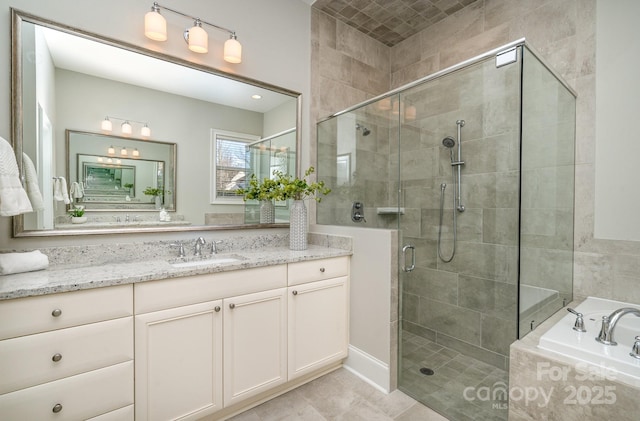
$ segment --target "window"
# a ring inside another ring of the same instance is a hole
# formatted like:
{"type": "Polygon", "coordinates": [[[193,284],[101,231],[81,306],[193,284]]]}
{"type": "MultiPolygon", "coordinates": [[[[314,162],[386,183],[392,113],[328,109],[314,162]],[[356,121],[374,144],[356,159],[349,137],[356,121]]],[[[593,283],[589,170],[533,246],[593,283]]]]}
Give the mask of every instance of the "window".
{"type": "Polygon", "coordinates": [[[237,195],[235,192],[238,188],[243,187],[245,182],[245,171],[248,166],[246,150],[246,144],[259,140],[259,136],[215,130],[212,130],[211,139],[211,194],[210,199],[211,203],[230,203],[237,204],[242,201],[242,197],[237,195]]]}

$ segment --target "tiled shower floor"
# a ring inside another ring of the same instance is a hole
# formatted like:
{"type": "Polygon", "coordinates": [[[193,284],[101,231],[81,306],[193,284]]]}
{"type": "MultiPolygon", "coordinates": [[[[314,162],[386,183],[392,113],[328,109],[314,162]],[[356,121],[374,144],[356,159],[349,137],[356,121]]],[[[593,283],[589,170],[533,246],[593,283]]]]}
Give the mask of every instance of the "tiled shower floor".
{"type": "Polygon", "coordinates": [[[508,372],[472,358],[406,331],[402,331],[402,356],[399,369],[399,389],[451,420],[459,421],[474,420],[507,420],[508,414],[506,395],[508,391],[508,372]],[[433,370],[434,374],[426,375],[420,372],[421,367],[433,370]]]}

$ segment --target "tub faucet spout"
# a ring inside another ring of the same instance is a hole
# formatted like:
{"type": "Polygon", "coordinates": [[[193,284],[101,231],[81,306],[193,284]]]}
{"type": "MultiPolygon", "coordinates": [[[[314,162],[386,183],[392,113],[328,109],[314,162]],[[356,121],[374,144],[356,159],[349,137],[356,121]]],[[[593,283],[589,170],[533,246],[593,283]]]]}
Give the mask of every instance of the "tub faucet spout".
{"type": "Polygon", "coordinates": [[[632,308],[629,307],[617,309],[608,316],[603,316],[602,321],[601,329],[599,334],[595,340],[605,345],[615,346],[618,343],[614,341],[613,336],[614,330],[617,323],[621,317],[627,314],[633,314],[638,317],[640,317],[640,309],[632,308]]]}

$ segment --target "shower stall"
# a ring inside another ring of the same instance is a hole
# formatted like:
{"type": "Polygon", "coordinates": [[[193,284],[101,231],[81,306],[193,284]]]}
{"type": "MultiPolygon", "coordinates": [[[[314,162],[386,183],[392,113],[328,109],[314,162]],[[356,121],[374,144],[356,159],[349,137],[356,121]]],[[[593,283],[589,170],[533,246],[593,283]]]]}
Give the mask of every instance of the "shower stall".
{"type": "Polygon", "coordinates": [[[452,420],[507,418],[509,346],[572,300],[573,269],[575,94],[524,41],[520,40],[424,78],[336,114],[318,124],[318,178],[327,182],[333,191],[317,208],[317,224],[398,229],[399,313],[397,387],[452,420]]]}

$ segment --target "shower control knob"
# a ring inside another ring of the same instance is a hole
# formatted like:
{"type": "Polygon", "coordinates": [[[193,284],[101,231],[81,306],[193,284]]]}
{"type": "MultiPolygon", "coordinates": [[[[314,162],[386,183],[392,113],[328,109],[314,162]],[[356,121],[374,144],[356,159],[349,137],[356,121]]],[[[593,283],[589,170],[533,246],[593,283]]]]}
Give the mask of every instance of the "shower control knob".
{"type": "Polygon", "coordinates": [[[576,319],[575,323],[572,329],[579,332],[586,332],[586,330],[584,324],[583,314],[578,312],[575,310],[571,308],[567,308],[567,311],[577,316],[576,319]]]}
{"type": "Polygon", "coordinates": [[[632,347],[632,349],[629,355],[637,359],[640,359],[640,336],[635,336],[635,341],[632,347]]]}

